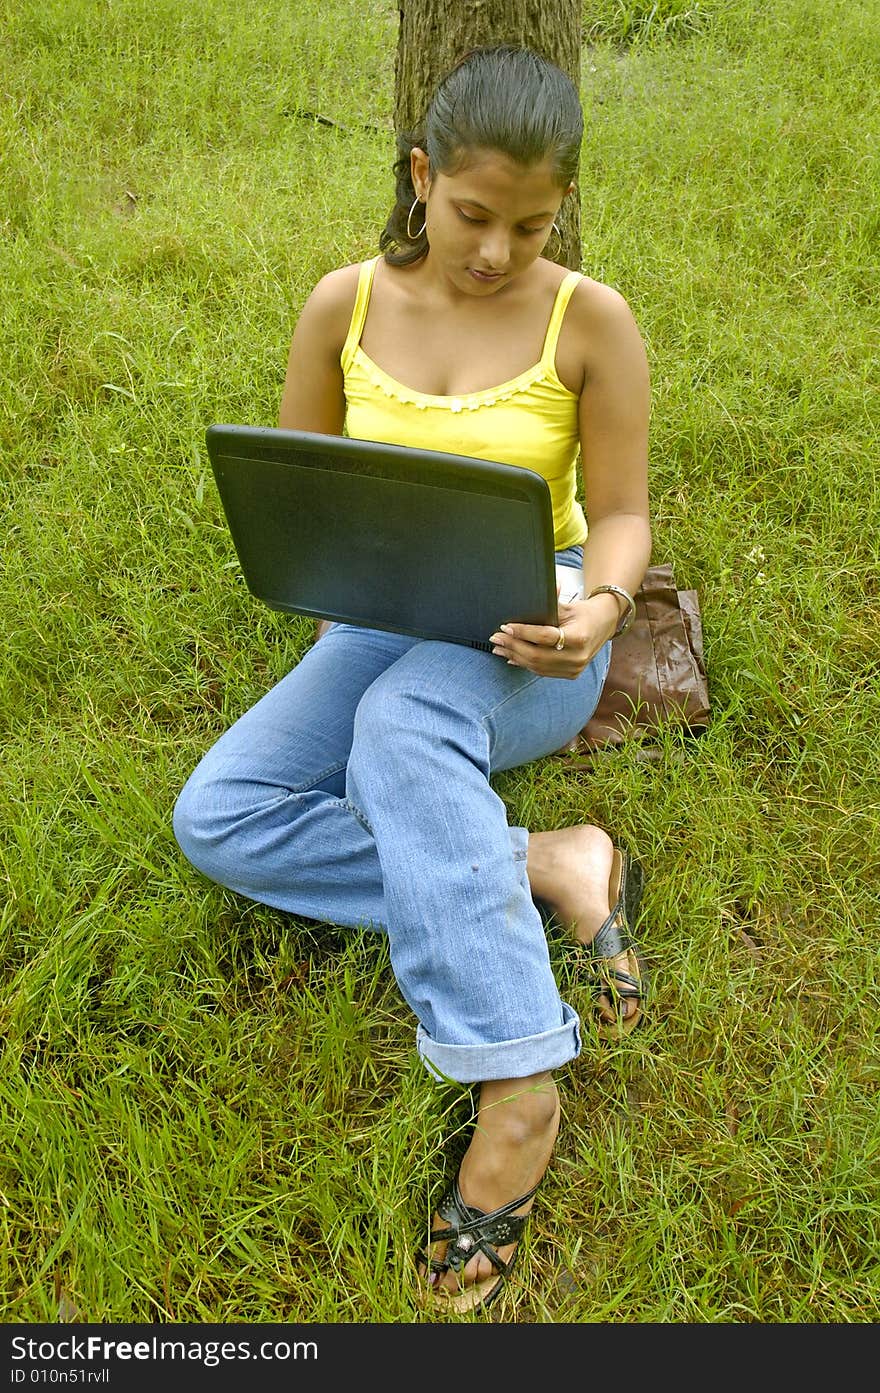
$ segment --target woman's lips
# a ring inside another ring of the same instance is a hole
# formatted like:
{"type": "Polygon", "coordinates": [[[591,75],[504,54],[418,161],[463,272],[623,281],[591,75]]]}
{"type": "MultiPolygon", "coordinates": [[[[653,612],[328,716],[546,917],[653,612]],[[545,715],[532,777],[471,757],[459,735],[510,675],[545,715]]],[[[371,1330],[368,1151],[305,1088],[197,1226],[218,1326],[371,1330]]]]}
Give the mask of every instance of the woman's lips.
{"type": "Polygon", "coordinates": [[[491,282],[496,281],[502,278],[503,273],[497,272],[490,272],[482,271],[476,268],[470,268],[470,273],[472,277],[482,282],[491,282]]]}

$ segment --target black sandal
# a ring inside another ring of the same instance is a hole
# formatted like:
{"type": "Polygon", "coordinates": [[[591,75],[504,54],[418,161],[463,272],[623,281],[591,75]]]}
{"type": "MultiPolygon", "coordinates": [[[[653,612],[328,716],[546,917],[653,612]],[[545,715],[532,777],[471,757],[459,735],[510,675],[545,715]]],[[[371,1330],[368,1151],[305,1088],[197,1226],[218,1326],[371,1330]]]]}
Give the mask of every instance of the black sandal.
{"type": "Polygon", "coordinates": [[[632,927],[636,921],[644,883],[644,873],[640,864],[619,848],[615,848],[612,864],[612,884],[617,876],[617,891],[610,913],[590,943],[584,945],[594,962],[593,999],[598,1003],[602,996],[610,997],[613,1003],[635,1001],[638,1007],[625,1018],[618,1010],[615,1024],[602,1019],[597,1005],[597,1029],[603,1037],[616,1040],[630,1033],[643,1018],[642,1006],[648,990],[648,977],[644,962],[632,934],[632,927]],[[623,971],[610,965],[611,961],[622,954],[627,954],[629,971],[623,971]]]}
{"type": "Polygon", "coordinates": [[[489,1304],[500,1292],[512,1269],[516,1254],[507,1261],[503,1260],[492,1245],[503,1246],[519,1240],[531,1213],[517,1215],[513,1213],[537,1193],[541,1181],[524,1195],[488,1213],[463,1202],[457,1178],[436,1211],[449,1227],[431,1231],[429,1243],[447,1242],[446,1257],[440,1262],[423,1250],[416,1259],[425,1269],[421,1277],[429,1301],[462,1314],[489,1304]],[[428,1274],[442,1274],[451,1269],[457,1273],[479,1252],[487,1256],[497,1271],[481,1281],[454,1292],[423,1282],[428,1274]]]}

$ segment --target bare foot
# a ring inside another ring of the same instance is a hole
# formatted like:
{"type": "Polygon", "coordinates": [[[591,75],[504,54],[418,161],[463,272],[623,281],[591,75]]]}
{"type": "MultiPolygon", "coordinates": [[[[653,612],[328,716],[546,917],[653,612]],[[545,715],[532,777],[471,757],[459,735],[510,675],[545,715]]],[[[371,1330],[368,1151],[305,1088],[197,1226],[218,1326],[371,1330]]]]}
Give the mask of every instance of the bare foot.
{"type": "MultiPolygon", "coordinates": [[[[559,1125],[559,1103],[556,1087],[549,1072],[527,1078],[485,1082],[481,1085],[479,1110],[472,1138],[459,1170],[458,1183],[463,1202],[488,1214],[530,1191],[541,1179],[550,1160],[559,1125]]],[[[457,1273],[450,1267],[430,1275],[422,1268],[422,1280],[429,1284],[433,1299],[471,1301],[474,1306],[491,1294],[498,1282],[498,1271],[485,1253],[478,1253],[457,1273]]],[[[444,1262],[448,1244],[444,1242],[433,1244],[429,1254],[437,1267],[444,1262]]],[[[514,1243],[495,1248],[502,1261],[509,1262],[518,1245],[514,1243]]],[[[431,1231],[448,1228],[447,1222],[435,1213],[431,1231]]],[[[523,1216],[529,1212],[534,1200],[530,1198],[513,1213],[523,1216]]]]}
{"type": "MultiPolygon", "coordinates": [[[[544,902],[562,924],[570,928],[579,942],[590,943],[610,913],[610,882],[614,859],[614,846],[610,837],[600,827],[584,824],[554,831],[530,833],[528,845],[527,871],[533,895],[544,902]]],[[[604,993],[598,999],[600,1018],[611,1026],[635,1014],[639,1004],[634,999],[618,998],[615,1003],[604,993]]],[[[607,960],[611,969],[627,974],[631,969],[628,952],[607,960]]]]}

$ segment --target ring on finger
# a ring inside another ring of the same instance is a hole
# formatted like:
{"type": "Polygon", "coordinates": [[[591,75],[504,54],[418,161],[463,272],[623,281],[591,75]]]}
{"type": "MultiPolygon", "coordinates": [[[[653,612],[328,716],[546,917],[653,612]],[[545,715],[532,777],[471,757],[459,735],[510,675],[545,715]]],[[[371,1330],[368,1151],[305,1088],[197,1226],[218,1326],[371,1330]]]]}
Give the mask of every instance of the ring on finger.
{"type": "Polygon", "coordinates": [[[560,625],[558,628],[559,636],[558,640],[554,646],[557,651],[562,651],[565,646],[565,635],[564,630],[560,625]]]}

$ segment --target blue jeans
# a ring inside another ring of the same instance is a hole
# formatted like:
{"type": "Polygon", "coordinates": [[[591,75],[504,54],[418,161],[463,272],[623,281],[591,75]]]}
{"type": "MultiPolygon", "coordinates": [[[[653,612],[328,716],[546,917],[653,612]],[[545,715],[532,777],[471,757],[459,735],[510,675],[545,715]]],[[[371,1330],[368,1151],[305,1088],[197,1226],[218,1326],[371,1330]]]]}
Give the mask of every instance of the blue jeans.
{"type": "MultiPolygon", "coordinates": [[[[465,1083],[527,1076],[566,1064],[580,1052],[580,1023],[575,1010],[561,1000],[551,968],[543,918],[531,895],[526,869],[528,831],[507,824],[505,805],[490,785],[490,775],[556,752],[579,733],[597,704],[611,656],[607,643],[577,680],[542,678],[477,649],[336,623],[303,657],[296,667],[236,722],[206,754],[183,787],[174,811],[174,832],[186,857],[209,878],[245,896],[301,916],[345,926],[364,926],[388,933],[392,968],[400,991],[417,1018],[416,1046],[431,1074],[465,1083]]],[[[556,554],[561,563],[580,564],[580,548],[556,554]]]]}

